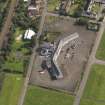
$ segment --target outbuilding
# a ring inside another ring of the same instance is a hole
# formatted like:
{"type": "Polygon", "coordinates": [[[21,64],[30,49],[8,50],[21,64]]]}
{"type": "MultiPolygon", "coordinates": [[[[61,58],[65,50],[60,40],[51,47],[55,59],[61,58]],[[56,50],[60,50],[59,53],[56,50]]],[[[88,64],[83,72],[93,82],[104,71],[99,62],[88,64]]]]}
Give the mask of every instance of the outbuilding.
{"type": "Polygon", "coordinates": [[[24,35],[24,39],[29,39],[30,40],[33,36],[37,35],[36,34],[33,30],[30,29],[26,30],[26,31],[24,35]]]}

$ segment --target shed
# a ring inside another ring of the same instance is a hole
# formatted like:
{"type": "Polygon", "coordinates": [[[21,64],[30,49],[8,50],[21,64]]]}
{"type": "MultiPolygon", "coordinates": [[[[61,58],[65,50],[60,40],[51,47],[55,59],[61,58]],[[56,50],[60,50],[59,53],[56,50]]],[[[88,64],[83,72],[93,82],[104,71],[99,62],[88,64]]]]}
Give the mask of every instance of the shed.
{"type": "Polygon", "coordinates": [[[33,31],[34,30],[29,29],[27,30],[26,31],[24,35],[24,39],[29,39],[29,41],[32,37],[33,36],[37,34],[33,31]]]}

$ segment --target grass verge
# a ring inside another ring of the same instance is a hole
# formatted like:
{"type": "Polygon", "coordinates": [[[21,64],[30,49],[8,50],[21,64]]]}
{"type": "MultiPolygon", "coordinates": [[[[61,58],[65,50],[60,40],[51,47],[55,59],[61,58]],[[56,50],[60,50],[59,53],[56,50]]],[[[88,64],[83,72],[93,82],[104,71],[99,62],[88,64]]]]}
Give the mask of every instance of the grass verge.
{"type": "Polygon", "coordinates": [[[11,74],[6,74],[5,77],[2,87],[2,89],[0,93],[0,105],[17,105],[19,96],[20,94],[21,88],[23,81],[23,79],[21,75],[11,74]]]}
{"type": "Polygon", "coordinates": [[[24,105],[62,105],[60,104],[65,105],[72,105],[74,97],[70,95],[66,94],[53,91],[52,91],[45,89],[37,87],[31,86],[29,86],[25,100],[24,105]]]}
{"type": "Polygon", "coordinates": [[[100,44],[96,54],[96,58],[100,59],[101,60],[105,60],[105,31],[104,31],[100,44]]]}

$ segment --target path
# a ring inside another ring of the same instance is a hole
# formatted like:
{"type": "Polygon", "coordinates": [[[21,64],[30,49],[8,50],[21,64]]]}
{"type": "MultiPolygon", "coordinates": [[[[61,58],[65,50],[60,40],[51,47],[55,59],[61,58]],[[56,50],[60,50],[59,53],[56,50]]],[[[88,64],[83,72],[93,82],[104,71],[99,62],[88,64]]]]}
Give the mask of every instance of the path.
{"type": "Polygon", "coordinates": [[[14,9],[16,6],[18,2],[18,0],[12,0],[10,5],[10,9],[9,9],[7,17],[3,27],[2,31],[0,35],[0,49],[1,49],[3,45],[4,39],[6,35],[9,31],[9,29],[11,25],[12,18],[14,14],[14,9]]]}
{"type": "Polygon", "coordinates": [[[79,105],[81,97],[82,97],[84,90],[88,77],[89,74],[91,69],[92,64],[95,62],[95,58],[96,52],[100,42],[102,36],[104,31],[105,26],[105,22],[103,22],[98,33],[97,34],[97,35],[93,48],[90,56],[87,64],[86,67],[83,78],[80,85],[79,89],[75,98],[73,105],[79,105]]]}

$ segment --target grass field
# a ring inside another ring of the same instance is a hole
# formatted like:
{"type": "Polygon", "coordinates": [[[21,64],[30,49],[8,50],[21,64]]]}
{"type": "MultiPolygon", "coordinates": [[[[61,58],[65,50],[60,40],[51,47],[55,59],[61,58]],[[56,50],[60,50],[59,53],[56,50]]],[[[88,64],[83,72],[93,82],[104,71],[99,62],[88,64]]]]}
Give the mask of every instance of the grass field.
{"type": "Polygon", "coordinates": [[[105,60],[105,31],[104,31],[100,44],[96,54],[96,58],[103,60],[105,60]]]}
{"type": "Polygon", "coordinates": [[[105,105],[105,102],[103,101],[99,101],[92,99],[84,99],[82,100],[80,105],[105,105]]]}
{"type": "Polygon", "coordinates": [[[17,105],[19,96],[20,94],[21,88],[23,81],[22,76],[13,74],[6,74],[6,77],[5,77],[2,89],[0,92],[0,105],[17,105]]]}
{"type": "Polygon", "coordinates": [[[72,96],[62,93],[57,92],[44,89],[38,87],[30,86],[29,86],[27,94],[25,100],[24,105],[72,105],[73,101],[73,96],[72,96]]]}
{"type": "Polygon", "coordinates": [[[81,104],[79,105],[105,105],[105,66],[101,65],[93,65],[91,72],[89,76],[85,90],[83,96],[81,100],[81,104]]]}

